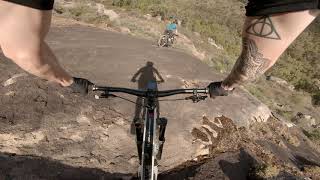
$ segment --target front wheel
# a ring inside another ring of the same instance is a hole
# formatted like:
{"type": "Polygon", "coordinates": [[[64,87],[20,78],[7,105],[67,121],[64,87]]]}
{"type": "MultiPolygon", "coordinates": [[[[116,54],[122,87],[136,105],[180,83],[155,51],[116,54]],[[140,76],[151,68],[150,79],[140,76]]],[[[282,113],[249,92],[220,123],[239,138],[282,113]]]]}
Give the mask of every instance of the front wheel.
{"type": "Polygon", "coordinates": [[[168,45],[168,39],[167,35],[162,35],[158,41],[158,46],[160,47],[164,47],[168,45]]]}
{"type": "Polygon", "coordinates": [[[173,45],[175,41],[175,37],[173,36],[170,40],[170,46],[172,46],[173,45]]]}

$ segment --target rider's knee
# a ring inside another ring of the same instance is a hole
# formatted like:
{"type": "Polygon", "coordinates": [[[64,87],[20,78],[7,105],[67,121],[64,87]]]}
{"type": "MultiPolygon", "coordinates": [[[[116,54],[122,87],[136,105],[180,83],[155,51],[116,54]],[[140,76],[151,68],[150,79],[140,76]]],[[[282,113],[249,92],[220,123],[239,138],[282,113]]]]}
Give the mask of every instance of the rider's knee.
{"type": "Polygon", "coordinates": [[[39,47],[28,48],[24,49],[17,49],[13,48],[4,50],[4,52],[3,52],[5,56],[13,61],[25,70],[34,72],[35,73],[41,73],[42,71],[46,71],[43,69],[47,69],[46,64],[44,60],[41,56],[42,52],[41,51],[40,45],[39,47]]]}
{"type": "Polygon", "coordinates": [[[28,62],[32,60],[33,61],[40,61],[41,57],[41,49],[40,45],[38,46],[36,46],[25,48],[10,46],[12,47],[4,47],[3,49],[3,53],[7,58],[11,59],[16,62],[16,61],[21,62],[28,62]]]}

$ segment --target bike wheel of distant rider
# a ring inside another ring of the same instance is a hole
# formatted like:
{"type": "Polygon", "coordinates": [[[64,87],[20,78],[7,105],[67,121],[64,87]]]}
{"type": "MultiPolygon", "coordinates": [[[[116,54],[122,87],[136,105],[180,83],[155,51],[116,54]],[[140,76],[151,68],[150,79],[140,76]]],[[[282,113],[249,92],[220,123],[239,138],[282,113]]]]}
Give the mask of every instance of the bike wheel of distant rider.
{"type": "Polygon", "coordinates": [[[158,41],[158,46],[163,47],[168,46],[168,45],[169,41],[168,43],[169,39],[168,35],[162,35],[158,41]]]}
{"type": "MultiPolygon", "coordinates": [[[[155,114],[156,110],[157,107],[145,107],[146,109],[145,117],[144,122],[143,138],[142,151],[141,167],[140,172],[139,179],[144,180],[157,180],[158,170],[158,166],[157,157],[159,142],[159,137],[157,131],[157,127],[158,127],[155,114]]],[[[152,89],[155,90],[157,86],[156,82],[152,81],[151,80],[148,84],[148,89],[152,89]]],[[[147,102],[148,106],[150,104],[155,104],[152,102],[147,102]]],[[[151,100],[152,101],[156,99],[151,100]]]]}

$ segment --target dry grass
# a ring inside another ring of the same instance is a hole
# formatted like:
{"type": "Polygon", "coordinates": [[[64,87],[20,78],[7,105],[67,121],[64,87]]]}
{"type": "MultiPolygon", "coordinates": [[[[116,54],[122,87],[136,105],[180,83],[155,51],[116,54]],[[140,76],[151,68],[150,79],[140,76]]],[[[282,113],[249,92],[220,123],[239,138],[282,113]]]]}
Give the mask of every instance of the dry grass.
{"type": "Polygon", "coordinates": [[[305,166],[304,168],[304,172],[318,178],[320,177],[320,167],[318,166],[305,166]]]}
{"type": "Polygon", "coordinates": [[[98,13],[96,8],[92,6],[90,1],[83,0],[81,1],[77,1],[73,2],[68,5],[66,5],[62,3],[56,3],[55,7],[55,11],[59,14],[64,17],[71,18],[78,21],[82,21],[88,23],[98,25],[104,24],[110,26],[112,25],[111,21],[110,21],[108,16],[104,15],[98,13]]]}
{"type": "Polygon", "coordinates": [[[260,165],[254,168],[251,173],[251,176],[257,179],[264,179],[273,178],[278,176],[280,171],[277,166],[269,164],[262,164],[264,165],[260,165]]]}

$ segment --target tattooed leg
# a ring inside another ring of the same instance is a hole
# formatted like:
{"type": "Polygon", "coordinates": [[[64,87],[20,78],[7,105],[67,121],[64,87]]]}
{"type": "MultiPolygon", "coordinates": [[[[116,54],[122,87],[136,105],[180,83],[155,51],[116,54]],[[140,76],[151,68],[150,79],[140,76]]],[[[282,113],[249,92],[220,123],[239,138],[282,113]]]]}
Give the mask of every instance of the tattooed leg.
{"type": "Polygon", "coordinates": [[[312,11],[310,10],[296,12],[286,13],[269,16],[257,17],[247,17],[243,30],[243,45],[242,52],[235,64],[231,72],[223,82],[222,87],[229,90],[232,89],[238,85],[248,82],[253,81],[268,70],[277,60],[280,56],[296,38],[316,17],[315,13],[309,13],[312,11]]]}

